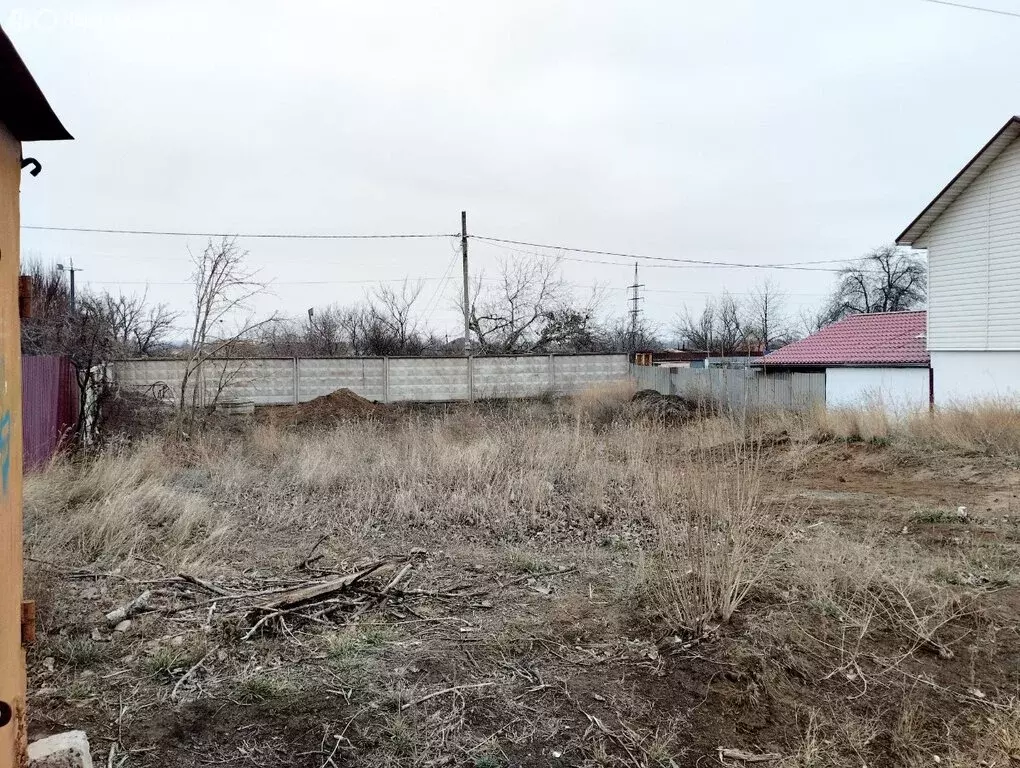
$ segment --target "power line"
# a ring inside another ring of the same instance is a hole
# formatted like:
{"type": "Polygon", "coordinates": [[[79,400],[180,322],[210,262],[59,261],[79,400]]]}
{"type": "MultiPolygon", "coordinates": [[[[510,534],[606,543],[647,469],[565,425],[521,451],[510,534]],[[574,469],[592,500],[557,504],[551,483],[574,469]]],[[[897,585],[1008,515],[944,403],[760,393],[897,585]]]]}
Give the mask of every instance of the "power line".
{"type": "Polygon", "coordinates": [[[446,285],[452,269],[456,261],[461,254],[458,250],[454,249],[453,254],[449,263],[432,296],[426,305],[423,322],[427,326],[440,303],[440,297],[446,285]]]}
{"type": "Polygon", "coordinates": [[[215,232],[194,232],[74,227],[36,226],[22,225],[22,229],[27,230],[134,235],[187,237],[233,237],[253,239],[337,240],[403,239],[424,238],[446,238],[460,236],[456,234],[440,233],[395,233],[358,235],[352,234],[271,233],[215,232]]]}
{"type": "MultiPolygon", "coordinates": [[[[363,284],[398,283],[408,281],[433,281],[445,279],[438,277],[421,277],[415,278],[404,277],[398,278],[351,280],[321,280],[299,281],[267,281],[270,287],[278,285],[323,285],[346,284],[352,285],[363,284]]],[[[190,281],[132,281],[110,280],[90,280],[86,281],[93,284],[118,285],[195,285],[190,281]]]]}
{"type": "MultiPolygon", "coordinates": [[[[552,254],[518,248],[511,248],[498,242],[492,242],[492,238],[487,239],[475,236],[476,241],[491,247],[498,248],[512,254],[525,254],[541,258],[583,263],[626,267],[630,268],[632,264],[619,261],[609,261],[597,259],[591,259],[560,254],[552,254]]],[[[669,269],[692,269],[702,265],[696,264],[652,263],[641,265],[646,269],[652,268],[669,269]]],[[[843,263],[847,260],[837,259],[818,261],[817,263],[843,263]]],[[[825,269],[823,270],[815,270],[831,273],[841,271],[837,269],[825,269]]],[[[732,266],[737,267],[744,266],[728,263],[720,263],[720,266],[732,266]]],[[[556,246],[537,246],[542,247],[556,248],[556,246]]],[[[639,258],[655,258],[653,257],[635,257],[639,258]]],[[[756,265],[760,268],[764,265],[756,265]]]]}
{"type": "Polygon", "coordinates": [[[669,257],[646,256],[630,253],[614,252],[538,243],[501,238],[472,235],[473,239],[490,242],[518,245],[546,249],[630,259],[639,259],[680,264],[729,268],[776,269],[823,272],[831,273],[841,271],[836,268],[828,268],[805,266],[797,264],[758,264],[727,262],[669,257]]]}
{"type": "Polygon", "coordinates": [[[1020,18],[1020,13],[1003,10],[952,2],[949,0],[922,0],[920,1],[957,8],[1011,17],[1020,18]]]}

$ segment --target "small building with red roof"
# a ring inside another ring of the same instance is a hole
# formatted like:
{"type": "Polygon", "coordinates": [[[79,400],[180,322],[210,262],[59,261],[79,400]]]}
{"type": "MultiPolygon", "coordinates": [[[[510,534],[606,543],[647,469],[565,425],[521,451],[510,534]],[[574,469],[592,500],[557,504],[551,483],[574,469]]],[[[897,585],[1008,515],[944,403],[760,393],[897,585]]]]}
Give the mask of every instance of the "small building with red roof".
{"type": "Polygon", "coordinates": [[[836,322],[803,339],[759,358],[754,363],[765,371],[824,372],[826,376],[826,404],[830,407],[855,407],[879,404],[891,410],[912,410],[928,407],[932,400],[932,383],[929,354],[926,347],[927,314],[924,310],[853,315],[836,322]]]}

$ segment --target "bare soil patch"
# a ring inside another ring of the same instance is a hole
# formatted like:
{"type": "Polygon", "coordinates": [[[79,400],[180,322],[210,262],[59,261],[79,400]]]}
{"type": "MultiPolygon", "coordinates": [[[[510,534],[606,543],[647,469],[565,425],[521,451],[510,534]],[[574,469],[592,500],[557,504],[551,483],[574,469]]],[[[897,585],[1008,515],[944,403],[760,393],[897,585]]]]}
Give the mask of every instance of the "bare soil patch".
{"type": "Polygon", "coordinates": [[[358,395],[348,388],[342,388],[329,394],[318,397],[308,402],[295,406],[270,406],[259,409],[261,418],[274,423],[299,426],[304,425],[326,425],[339,421],[365,419],[384,419],[392,415],[392,409],[386,405],[372,401],[358,395]]]}

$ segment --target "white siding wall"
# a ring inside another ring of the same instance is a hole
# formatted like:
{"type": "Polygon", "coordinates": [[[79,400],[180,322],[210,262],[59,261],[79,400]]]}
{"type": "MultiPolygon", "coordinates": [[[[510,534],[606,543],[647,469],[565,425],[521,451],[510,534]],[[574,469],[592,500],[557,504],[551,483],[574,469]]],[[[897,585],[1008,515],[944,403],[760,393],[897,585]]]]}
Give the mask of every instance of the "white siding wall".
{"type": "Polygon", "coordinates": [[[1020,144],[1019,140],[1012,143],[937,220],[915,245],[928,249],[929,273],[928,343],[929,350],[1020,350],[1020,144]]]}
{"type": "Polygon", "coordinates": [[[865,407],[873,405],[881,406],[890,412],[901,413],[927,408],[929,404],[929,373],[927,368],[827,368],[826,373],[826,406],[831,407],[865,407]]]}
{"type": "Polygon", "coordinates": [[[1020,352],[1001,351],[983,352],[944,351],[938,352],[931,353],[931,363],[934,374],[934,390],[937,405],[967,404],[994,399],[1020,399],[1020,352]]]}

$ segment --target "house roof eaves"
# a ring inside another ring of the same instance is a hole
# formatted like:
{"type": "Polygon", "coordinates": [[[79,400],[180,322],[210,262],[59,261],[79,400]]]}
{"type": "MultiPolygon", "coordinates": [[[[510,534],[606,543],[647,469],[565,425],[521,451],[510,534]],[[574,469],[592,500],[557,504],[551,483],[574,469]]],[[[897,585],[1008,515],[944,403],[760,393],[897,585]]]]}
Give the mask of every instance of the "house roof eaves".
{"type": "Polygon", "coordinates": [[[68,140],[73,138],[61,123],[4,30],[0,27],[0,120],[15,138],[23,142],[49,140],[68,140]]]}
{"type": "Polygon", "coordinates": [[[934,222],[991,164],[1012,142],[1020,136],[1020,116],[1013,116],[957,174],[896,239],[896,244],[902,246],[912,246],[930,227],[934,222]]]}

